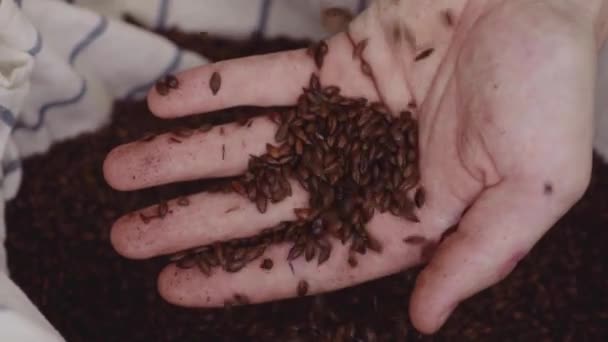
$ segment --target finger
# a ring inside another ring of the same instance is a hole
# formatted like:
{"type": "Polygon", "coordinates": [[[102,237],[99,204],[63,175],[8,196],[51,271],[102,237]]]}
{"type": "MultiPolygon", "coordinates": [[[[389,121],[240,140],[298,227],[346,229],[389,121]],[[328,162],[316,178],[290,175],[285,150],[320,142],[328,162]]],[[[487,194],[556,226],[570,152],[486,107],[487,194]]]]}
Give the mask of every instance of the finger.
{"type": "Polygon", "coordinates": [[[396,272],[420,262],[423,244],[410,244],[403,241],[406,237],[438,234],[439,230],[431,227],[412,223],[388,214],[376,214],[369,224],[370,233],[382,245],[382,251],[378,253],[368,250],[365,255],[350,252],[350,242],[345,245],[331,238],[332,248],[329,259],[319,266],[316,258],[307,263],[303,257],[295,259],[290,264],[286,259],[291,246],[287,244],[273,245],[268,248],[263,256],[252,262],[236,273],[228,273],[219,268],[213,269],[213,273],[208,277],[196,269],[182,270],[171,264],[160,273],[158,284],[160,293],[166,300],[177,305],[195,307],[208,307],[221,306],[226,300],[230,300],[237,294],[246,296],[251,303],[256,303],[298,296],[298,283],[305,281],[308,287],[307,295],[339,289],[396,272]],[[266,258],[273,261],[273,269],[265,270],[260,267],[261,262],[266,258]],[[354,268],[347,260],[353,254],[357,264],[354,268]]]}
{"type": "Polygon", "coordinates": [[[358,42],[371,36],[362,57],[373,67],[373,72],[379,92],[385,97],[385,103],[396,112],[407,108],[409,103],[420,105],[429,102],[427,96],[432,83],[446,83],[445,75],[451,75],[451,72],[438,72],[439,68],[453,68],[445,58],[450,47],[457,45],[454,41],[455,26],[456,22],[466,31],[462,25],[471,26],[469,22],[459,22],[459,18],[464,8],[464,2],[442,1],[423,2],[417,1],[394,1],[392,2],[374,2],[365,13],[354,20],[349,28],[353,41],[358,42]]]}
{"type": "Polygon", "coordinates": [[[242,58],[202,66],[177,74],[179,85],[177,89],[173,89],[163,97],[153,88],[148,95],[148,103],[152,112],[159,117],[170,118],[183,116],[195,113],[212,111],[224,108],[244,105],[267,106],[293,105],[309,81],[312,72],[318,72],[323,85],[335,85],[341,87],[343,96],[364,96],[371,100],[377,99],[375,88],[368,78],[359,72],[360,68],[359,62],[352,58],[352,46],[345,34],[339,34],[328,40],[329,49],[319,72],[312,58],[307,54],[306,49],[302,49],[265,55],[242,58]],[[219,91],[214,95],[210,87],[210,79],[215,72],[221,80],[219,91]]]}
{"type": "MultiPolygon", "coordinates": [[[[429,264],[419,276],[410,304],[410,316],[417,329],[425,333],[433,333],[438,330],[450,314],[461,301],[494,284],[506,277],[539,239],[574,202],[574,197],[569,195],[564,196],[554,193],[557,189],[548,191],[548,185],[543,186],[541,182],[526,182],[504,181],[493,187],[485,190],[463,218],[456,232],[448,237],[441,245],[429,264]]],[[[568,190],[560,189],[563,193],[568,190]]]]}
{"type": "Polygon", "coordinates": [[[292,194],[293,195],[276,204],[267,203],[266,213],[260,213],[256,204],[236,193],[202,193],[185,198],[172,200],[167,203],[166,216],[157,219],[159,209],[157,205],[124,216],[114,223],[111,233],[111,241],[117,252],[128,258],[141,259],[172,253],[220,241],[251,236],[262,229],[274,226],[282,222],[296,219],[293,208],[308,207],[308,195],[297,183],[291,182],[292,194]]]}
{"type": "Polygon", "coordinates": [[[267,143],[275,144],[274,135],[278,126],[266,117],[260,117],[252,120],[250,125],[229,124],[216,127],[207,132],[196,131],[191,137],[180,137],[170,133],[161,135],[150,141],[139,141],[119,146],[110,152],[104,163],[104,177],[113,188],[120,190],[133,190],[175,182],[213,177],[238,175],[245,171],[250,155],[259,155],[264,153],[267,143]]]}

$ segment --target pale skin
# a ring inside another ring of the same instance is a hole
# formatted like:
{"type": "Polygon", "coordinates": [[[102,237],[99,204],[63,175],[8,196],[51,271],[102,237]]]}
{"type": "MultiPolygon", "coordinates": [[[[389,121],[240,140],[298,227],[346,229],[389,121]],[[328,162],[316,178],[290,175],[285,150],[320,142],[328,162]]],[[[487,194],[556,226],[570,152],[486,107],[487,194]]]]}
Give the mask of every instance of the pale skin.
{"type": "MultiPolygon", "coordinates": [[[[219,307],[236,293],[244,294],[254,303],[295,296],[298,282],[304,278],[309,284],[309,294],[337,290],[402,270],[424,262],[420,246],[404,244],[403,238],[416,234],[436,242],[447,229],[458,224],[458,229],[441,242],[417,280],[410,304],[411,321],[422,333],[435,333],[461,301],[505,278],[552,225],[582,196],[588,184],[592,160],[593,100],[597,53],[605,38],[605,1],[537,0],[463,0],[451,1],[379,0],[349,25],[348,34],[340,33],[328,40],[329,52],[319,73],[323,85],[338,85],[344,94],[385,102],[396,114],[414,100],[418,106],[421,184],[427,189],[426,203],[419,213],[421,223],[413,223],[385,214],[376,214],[368,228],[384,247],[383,253],[361,256],[355,269],[346,264],[348,247],[335,242],[331,258],[321,266],[298,259],[293,264],[293,271],[284,261],[289,245],[272,246],[263,257],[275,260],[272,271],[261,270],[257,261],[235,274],[217,269],[209,278],[196,269],[182,270],[171,264],[161,272],[158,282],[159,291],[168,302],[189,307],[219,307]],[[353,44],[367,38],[369,43],[362,55],[372,68],[373,80],[361,73],[360,60],[352,57],[353,44]],[[414,61],[416,55],[431,47],[434,52],[425,59],[414,61]]],[[[200,132],[176,145],[163,136],[147,143],[137,142],[118,147],[110,153],[103,167],[108,184],[119,190],[133,190],[187,180],[240,174],[246,169],[249,154],[263,154],[266,143],[274,143],[275,124],[262,117],[246,128],[233,124],[204,133],[200,132]]],[[[234,194],[200,194],[189,197],[190,206],[179,206],[172,200],[168,217],[143,224],[138,215],[127,215],[117,221],[112,230],[112,242],[117,251],[128,258],[143,259],[232,238],[249,236],[280,221],[295,219],[293,208],[307,206],[307,194],[294,184],[294,195],[277,205],[270,205],[266,214],[258,213],[254,204],[234,194]]],[[[178,74],[179,88],[162,97],[153,89],[147,98],[153,114],[167,119],[241,105],[273,106],[294,104],[316,66],[303,50],[215,63],[178,74]],[[214,96],[209,88],[210,75],[217,70],[223,79],[219,92],[214,96]]]]}

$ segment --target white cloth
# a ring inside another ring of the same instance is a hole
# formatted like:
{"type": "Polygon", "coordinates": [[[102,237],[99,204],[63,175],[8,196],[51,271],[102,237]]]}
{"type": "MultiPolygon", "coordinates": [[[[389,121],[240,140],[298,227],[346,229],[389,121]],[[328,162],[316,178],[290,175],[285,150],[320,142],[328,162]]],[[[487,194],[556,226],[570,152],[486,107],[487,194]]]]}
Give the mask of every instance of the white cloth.
{"type": "Polygon", "coordinates": [[[58,0],[0,0],[0,148],[2,163],[0,171],[0,283],[0,341],[33,341],[42,342],[63,340],[21,291],[8,278],[5,249],[4,202],[15,196],[22,176],[20,160],[32,154],[45,152],[53,142],[96,129],[109,122],[112,102],[116,99],[141,99],[158,78],[164,75],[205,63],[204,59],[190,52],[181,50],[164,38],[122,22],[121,16],[128,13],[150,28],[164,28],[176,26],[187,31],[198,32],[204,31],[229,37],[244,38],[254,32],[269,36],[285,35],[297,38],[319,39],[327,35],[321,24],[321,12],[323,8],[339,5],[355,15],[365,7],[367,0],[79,0],[73,1],[75,5],[58,0]]]}
{"type": "MultiPolygon", "coordinates": [[[[296,38],[320,39],[328,34],[321,24],[321,9],[340,5],[355,14],[364,8],[368,0],[92,0],[76,0],[74,6],[59,0],[0,0],[0,148],[2,163],[0,171],[0,238],[0,341],[31,341],[42,342],[63,340],[59,335],[7,276],[6,257],[3,243],[5,236],[4,201],[15,196],[22,176],[20,162],[21,158],[46,151],[53,142],[96,129],[108,122],[114,99],[140,99],[159,77],[206,62],[203,58],[178,48],[163,38],[121,22],[121,15],[128,13],[150,28],[164,28],[175,26],[194,32],[205,31],[226,36],[244,37],[256,31],[267,36],[287,35],[296,38]]],[[[608,96],[597,96],[598,114],[596,148],[608,158],[608,96]]],[[[608,88],[608,63],[602,63],[598,80],[600,94],[608,88]]],[[[608,61],[608,49],[603,49],[601,60],[608,61]]]]}

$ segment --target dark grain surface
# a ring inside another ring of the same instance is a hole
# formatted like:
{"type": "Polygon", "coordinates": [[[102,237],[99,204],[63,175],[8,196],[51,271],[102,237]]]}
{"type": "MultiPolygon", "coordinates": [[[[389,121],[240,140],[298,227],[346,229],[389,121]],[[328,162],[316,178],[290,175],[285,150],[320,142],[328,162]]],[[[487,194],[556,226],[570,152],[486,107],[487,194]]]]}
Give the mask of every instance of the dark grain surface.
{"type": "MultiPolygon", "coordinates": [[[[206,119],[194,118],[171,123],[151,118],[144,103],[117,103],[111,126],[56,145],[45,155],[32,157],[24,161],[24,181],[17,198],[9,203],[6,210],[8,229],[7,246],[12,277],[68,341],[320,341],[325,336],[361,341],[381,340],[390,341],[441,340],[478,341],[602,341],[608,336],[608,167],[596,159],[591,187],[585,196],[541,241],[505,281],[465,302],[435,337],[422,337],[414,330],[408,320],[408,299],[418,270],[413,270],[333,293],[260,305],[211,310],[196,310],[177,308],[162,301],[156,291],[156,277],[165,260],[129,261],[119,256],[112,250],[108,238],[112,222],[123,213],[175,196],[200,191],[207,186],[207,182],[196,182],[126,193],[111,190],[103,180],[101,166],[106,153],[119,144],[140,138],[147,131],[164,131],[183,125],[199,125],[206,119]]],[[[182,46],[187,46],[216,60],[304,46],[305,42],[251,40],[240,42],[183,34],[173,30],[167,35],[182,46]]],[[[213,122],[227,121],[243,108],[212,115],[213,122]]]]}

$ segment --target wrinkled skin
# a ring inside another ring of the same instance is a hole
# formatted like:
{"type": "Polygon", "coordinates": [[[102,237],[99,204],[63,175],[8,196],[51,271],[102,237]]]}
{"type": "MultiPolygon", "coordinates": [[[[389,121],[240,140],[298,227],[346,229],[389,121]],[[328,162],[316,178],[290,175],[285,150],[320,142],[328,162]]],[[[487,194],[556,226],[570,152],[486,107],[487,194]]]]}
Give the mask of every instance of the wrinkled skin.
{"type": "MultiPolygon", "coordinates": [[[[171,264],[159,276],[159,291],[167,301],[184,306],[220,306],[235,293],[245,294],[254,303],[295,296],[298,280],[307,279],[311,293],[335,290],[399,271],[423,262],[421,246],[404,244],[403,237],[421,235],[436,242],[449,227],[458,224],[458,229],[440,244],[419,277],[410,304],[411,319],[420,332],[436,332],[459,302],[503,279],[545,233],[583,194],[588,184],[592,159],[593,100],[597,53],[605,32],[601,18],[605,8],[602,1],[579,2],[564,0],[526,1],[522,0],[378,1],[352,22],[347,32],[328,39],[329,51],[319,75],[323,84],[340,86],[343,94],[384,101],[396,114],[415,100],[420,128],[421,182],[427,192],[427,202],[420,212],[421,223],[410,223],[387,214],[377,214],[369,225],[370,232],[384,245],[384,253],[362,256],[356,269],[346,263],[348,246],[334,244],[331,260],[320,266],[297,259],[292,270],[284,261],[288,246],[273,246],[264,255],[276,261],[271,271],[260,270],[258,260],[234,275],[217,269],[209,279],[196,269],[182,270],[171,264]],[[353,44],[367,38],[369,43],[361,56],[371,65],[373,79],[362,74],[359,59],[353,58],[353,44]],[[429,57],[415,62],[415,56],[429,47],[435,49],[429,57]]],[[[263,154],[267,142],[272,143],[276,126],[266,118],[257,119],[250,128],[230,125],[185,139],[181,144],[171,143],[164,135],[148,143],[137,142],[121,146],[110,153],[103,168],[110,185],[123,191],[186,180],[239,174],[245,171],[249,154],[263,154]],[[226,152],[222,160],[222,144],[226,152]]],[[[112,241],[117,251],[129,258],[142,259],[230,238],[249,236],[282,220],[294,219],[293,207],[306,207],[307,194],[295,184],[293,197],[269,207],[267,214],[259,214],[252,203],[233,194],[198,194],[190,197],[190,206],[181,207],[170,201],[171,212],[165,219],[143,224],[137,215],[130,214],[118,220],[112,229],[112,241]]],[[[293,105],[316,66],[304,50],[300,50],[206,65],[177,75],[181,86],[164,97],[152,90],[149,96],[150,109],[160,117],[171,118],[240,105],[293,105]],[[214,71],[221,73],[222,85],[217,95],[212,95],[207,82],[214,71]]]]}

